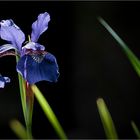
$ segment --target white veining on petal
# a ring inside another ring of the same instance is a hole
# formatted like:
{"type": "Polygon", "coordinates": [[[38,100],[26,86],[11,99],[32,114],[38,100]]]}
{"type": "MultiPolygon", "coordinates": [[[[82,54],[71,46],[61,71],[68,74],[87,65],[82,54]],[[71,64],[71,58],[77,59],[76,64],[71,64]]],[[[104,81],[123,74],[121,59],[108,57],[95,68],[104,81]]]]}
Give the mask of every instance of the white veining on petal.
{"type": "Polygon", "coordinates": [[[37,62],[37,63],[41,63],[43,60],[45,56],[45,54],[32,54],[31,56],[33,60],[37,62]]]}
{"type": "Polygon", "coordinates": [[[27,64],[27,57],[26,57],[24,65],[24,76],[25,80],[27,76],[27,66],[26,68],[27,64]]]}

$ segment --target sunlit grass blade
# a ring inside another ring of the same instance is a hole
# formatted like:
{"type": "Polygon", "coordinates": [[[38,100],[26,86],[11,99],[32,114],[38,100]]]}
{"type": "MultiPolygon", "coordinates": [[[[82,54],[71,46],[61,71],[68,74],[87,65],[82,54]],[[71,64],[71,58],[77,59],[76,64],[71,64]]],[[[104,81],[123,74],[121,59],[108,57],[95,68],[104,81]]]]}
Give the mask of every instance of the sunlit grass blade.
{"type": "Polygon", "coordinates": [[[31,87],[35,96],[39,103],[46,116],[54,128],[56,132],[61,139],[67,139],[67,137],[57,118],[54,113],[49,104],[41,92],[37,87],[36,85],[32,85],[31,87]]]}
{"type": "Polygon", "coordinates": [[[10,127],[16,135],[18,138],[23,139],[27,139],[28,138],[27,135],[26,129],[24,127],[18,120],[12,120],[10,123],[10,127]]]}
{"type": "Polygon", "coordinates": [[[140,61],[139,60],[136,56],[129,48],[126,44],[116,33],[107,23],[103,18],[99,17],[98,18],[99,21],[106,29],[114,38],[118,43],[123,50],[127,56],[132,65],[136,72],[137,72],[138,76],[140,76],[140,61]]]}
{"type": "Polygon", "coordinates": [[[118,137],[114,124],[108,109],[103,99],[102,98],[98,98],[100,99],[97,99],[97,106],[101,120],[103,125],[106,136],[108,139],[118,139],[118,137]]]}
{"type": "Polygon", "coordinates": [[[131,124],[134,131],[138,139],[140,139],[140,132],[138,128],[134,122],[135,121],[131,121],[131,124]]]}

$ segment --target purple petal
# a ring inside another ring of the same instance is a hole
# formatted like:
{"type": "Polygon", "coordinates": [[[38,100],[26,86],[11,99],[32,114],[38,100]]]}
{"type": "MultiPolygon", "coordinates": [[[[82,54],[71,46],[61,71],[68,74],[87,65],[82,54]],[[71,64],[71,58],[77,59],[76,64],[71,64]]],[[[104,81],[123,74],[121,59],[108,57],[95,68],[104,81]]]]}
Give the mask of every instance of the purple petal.
{"type": "Polygon", "coordinates": [[[24,46],[22,48],[22,52],[21,56],[25,55],[29,50],[34,51],[41,51],[39,50],[44,51],[45,49],[45,47],[44,46],[39,44],[40,43],[30,42],[28,43],[24,46]]]}
{"type": "Polygon", "coordinates": [[[40,54],[24,55],[19,61],[17,65],[17,70],[24,78],[25,79],[31,84],[33,84],[37,82],[45,80],[51,82],[57,82],[57,80],[59,76],[59,70],[56,59],[52,54],[48,53],[46,54],[40,54]]]}
{"type": "Polygon", "coordinates": [[[11,81],[9,77],[2,77],[5,79],[5,83],[10,83],[10,81],[11,81]]]}
{"type": "Polygon", "coordinates": [[[25,39],[25,35],[24,34],[18,26],[14,24],[13,20],[9,19],[10,20],[2,20],[0,23],[0,27],[1,25],[0,30],[0,34],[1,38],[12,43],[20,52],[22,44],[23,43],[25,39]]]}
{"type": "Polygon", "coordinates": [[[50,21],[50,15],[46,12],[44,13],[43,13],[39,15],[37,20],[32,24],[32,28],[31,39],[33,42],[37,42],[40,35],[47,30],[48,26],[48,22],[50,21]]]}
{"type": "Polygon", "coordinates": [[[0,54],[12,49],[17,50],[12,44],[7,44],[0,46],[0,54]]]}
{"type": "Polygon", "coordinates": [[[0,88],[4,88],[5,84],[5,83],[9,83],[10,82],[10,78],[8,77],[2,77],[0,74],[0,88]]]}
{"type": "Polygon", "coordinates": [[[4,88],[5,84],[5,82],[4,81],[0,79],[0,88],[4,88]]]}
{"type": "Polygon", "coordinates": [[[39,44],[40,43],[30,42],[28,43],[24,46],[22,47],[23,51],[24,49],[37,50],[45,50],[45,47],[44,46],[39,44]]]}

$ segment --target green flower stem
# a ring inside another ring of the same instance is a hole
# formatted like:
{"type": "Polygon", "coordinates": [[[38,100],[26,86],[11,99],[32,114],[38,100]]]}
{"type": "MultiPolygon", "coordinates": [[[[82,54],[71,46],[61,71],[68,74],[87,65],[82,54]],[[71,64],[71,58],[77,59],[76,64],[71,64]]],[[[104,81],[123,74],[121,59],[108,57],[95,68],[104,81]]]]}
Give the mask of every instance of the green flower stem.
{"type": "MultiPolygon", "coordinates": [[[[32,114],[33,106],[33,100],[32,102],[31,100],[32,104],[30,103],[29,102],[30,99],[28,99],[28,105],[26,101],[27,97],[27,94],[25,93],[29,91],[26,91],[26,83],[25,81],[19,73],[18,72],[19,85],[20,89],[20,93],[22,106],[24,117],[27,130],[27,135],[29,139],[32,139],[31,127],[32,123],[32,116],[31,118],[32,114]]],[[[19,60],[19,58],[17,55],[16,57],[16,62],[20,61],[19,60]]]]}
{"type": "MultiPolygon", "coordinates": [[[[25,82],[21,75],[18,73],[18,77],[19,83],[20,92],[22,107],[25,121],[25,124],[27,122],[26,113],[26,97],[25,86],[25,82]]],[[[16,62],[20,61],[19,60],[19,58],[16,54],[16,62]]]]}
{"type": "Polygon", "coordinates": [[[67,139],[67,137],[57,118],[54,113],[49,104],[41,92],[37,87],[36,85],[32,85],[31,88],[33,92],[34,93],[36,98],[45,114],[48,119],[56,132],[61,139],[67,139]]]}
{"type": "Polygon", "coordinates": [[[26,82],[26,89],[27,93],[26,91],[26,97],[27,111],[27,116],[28,114],[27,119],[27,123],[28,127],[26,128],[29,130],[27,130],[29,138],[32,138],[32,134],[31,136],[32,132],[32,119],[33,111],[34,99],[34,95],[29,84],[26,82]]]}

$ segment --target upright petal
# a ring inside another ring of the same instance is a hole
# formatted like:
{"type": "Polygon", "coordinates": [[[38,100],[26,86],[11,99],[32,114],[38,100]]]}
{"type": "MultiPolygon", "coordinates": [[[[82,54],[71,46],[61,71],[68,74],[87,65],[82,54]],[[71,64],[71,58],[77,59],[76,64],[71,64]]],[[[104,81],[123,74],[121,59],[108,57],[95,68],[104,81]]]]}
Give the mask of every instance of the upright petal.
{"type": "Polygon", "coordinates": [[[5,84],[5,83],[9,83],[10,82],[10,78],[8,77],[2,77],[0,74],[0,88],[4,88],[5,84]]]}
{"type": "Polygon", "coordinates": [[[48,26],[48,22],[50,21],[50,16],[46,11],[45,13],[41,13],[38,17],[38,19],[32,24],[32,28],[31,39],[33,42],[37,42],[40,35],[47,30],[48,26]]]}
{"type": "Polygon", "coordinates": [[[25,55],[28,51],[44,51],[45,49],[46,48],[42,45],[38,43],[32,42],[27,43],[24,47],[23,45],[22,50],[21,56],[25,55]]]}
{"type": "Polygon", "coordinates": [[[26,49],[37,50],[45,50],[45,47],[42,45],[38,43],[32,42],[27,43],[24,47],[23,45],[22,50],[26,49]]]}
{"type": "Polygon", "coordinates": [[[45,80],[51,82],[57,82],[57,80],[59,76],[59,70],[58,65],[56,59],[52,54],[48,53],[46,54],[40,54],[24,55],[19,61],[17,65],[17,70],[24,78],[25,79],[31,84],[33,84],[37,82],[45,80]]]}
{"type": "Polygon", "coordinates": [[[14,24],[13,20],[9,19],[10,20],[2,20],[0,23],[0,34],[1,38],[12,43],[18,50],[19,52],[21,49],[22,43],[23,43],[25,39],[25,35],[24,34],[18,26],[14,24]]]}

